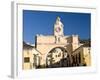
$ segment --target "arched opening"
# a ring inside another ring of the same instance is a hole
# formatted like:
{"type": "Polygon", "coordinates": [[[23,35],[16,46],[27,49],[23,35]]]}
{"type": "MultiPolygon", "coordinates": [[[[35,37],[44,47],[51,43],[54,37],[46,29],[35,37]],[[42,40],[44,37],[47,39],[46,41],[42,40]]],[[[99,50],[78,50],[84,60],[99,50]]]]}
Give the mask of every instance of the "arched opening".
{"type": "Polygon", "coordinates": [[[56,47],[51,50],[49,52],[46,58],[46,67],[49,68],[63,67],[70,67],[71,65],[71,55],[69,54],[68,53],[66,49],[62,47],[56,47]]]}

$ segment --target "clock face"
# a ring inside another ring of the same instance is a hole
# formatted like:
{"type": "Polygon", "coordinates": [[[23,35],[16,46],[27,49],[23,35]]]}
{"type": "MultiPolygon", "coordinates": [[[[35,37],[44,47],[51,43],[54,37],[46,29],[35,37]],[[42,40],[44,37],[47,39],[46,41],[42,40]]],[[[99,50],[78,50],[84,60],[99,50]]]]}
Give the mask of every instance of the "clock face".
{"type": "Polygon", "coordinates": [[[59,28],[58,26],[55,30],[56,32],[60,32],[61,30],[60,26],[59,28]]]}

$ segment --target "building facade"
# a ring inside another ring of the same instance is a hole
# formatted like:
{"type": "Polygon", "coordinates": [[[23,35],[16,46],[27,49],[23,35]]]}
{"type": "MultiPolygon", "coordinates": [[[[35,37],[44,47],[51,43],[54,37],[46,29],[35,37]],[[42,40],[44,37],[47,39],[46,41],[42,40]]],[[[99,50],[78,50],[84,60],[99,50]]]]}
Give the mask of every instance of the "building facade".
{"type": "MultiPolygon", "coordinates": [[[[83,66],[89,66],[91,65],[91,61],[90,46],[89,47],[87,43],[87,46],[85,46],[86,44],[80,42],[79,37],[78,35],[65,36],[64,33],[64,26],[60,19],[60,17],[57,17],[57,18],[54,25],[54,34],[52,35],[36,35],[35,40],[35,45],[33,46],[24,48],[25,46],[23,45],[23,69],[27,69],[40,68],[49,68],[66,67],[83,66]]],[[[29,45],[25,44],[28,46],[31,46],[29,45]]]]}

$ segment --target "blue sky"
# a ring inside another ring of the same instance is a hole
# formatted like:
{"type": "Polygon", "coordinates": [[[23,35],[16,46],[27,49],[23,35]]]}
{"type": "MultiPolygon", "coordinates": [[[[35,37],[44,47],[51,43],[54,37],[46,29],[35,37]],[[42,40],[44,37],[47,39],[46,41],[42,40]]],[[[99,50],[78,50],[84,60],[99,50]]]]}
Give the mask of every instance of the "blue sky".
{"type": "Polygon", "coordinates": [[[59,16],[60,17],[62,22],[64,25],[64,35],[70,35],[75,34],[80,35],[78,36],[82,39],[87,39],[92,37],[89,36],[91,36],[90,32],[91,33],[90,29],[91,31],[91,14],[89,13],[79,13],[63,12],[59,12],[39,11],[27,10],[23,10],[23,40],[28,43],[32,43],[31,44],[35,43],[35,35],[38,34],[49,35],[53,35],[53,27],[55,26],[53,26],[56,20],[57,16],[59,16]]]}

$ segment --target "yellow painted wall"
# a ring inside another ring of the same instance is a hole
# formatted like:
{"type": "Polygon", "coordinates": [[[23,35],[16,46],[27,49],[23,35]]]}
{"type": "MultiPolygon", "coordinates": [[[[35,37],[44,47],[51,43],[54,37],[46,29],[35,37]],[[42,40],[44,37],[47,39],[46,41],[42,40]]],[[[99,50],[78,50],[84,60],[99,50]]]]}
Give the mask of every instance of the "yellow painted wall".
{"type": "Polygon", "coordinates": [[[33,50],[29,50],[25,49],[27,50],[23,50],[23,67],[22,65],[23,69],[32,69],[33,58],[32,51],[33,50]],[[24,62],[24,58],[26,57],[29,57],[30,61],[31,62],[24,62]]]}
{"type": "Polygon", "coordinates": [[[85,63],[83,62],[85,61],[88,67],[89,66],[91,65],[91,60],[90,47],[80,47],[80,48],[76,50],[73,54],[74,55],[78,54],[79,52],[81,55],[81,63],[85,63]]]}
{"type": "Polygon", "coordinates": [[[85,59],[86,64],[87,62],[87,66],[90,66],[91,64],[91,56],[90,51],[90,47],[84,47],[83,50],[84,54],[83,52],[85,59]]]}

